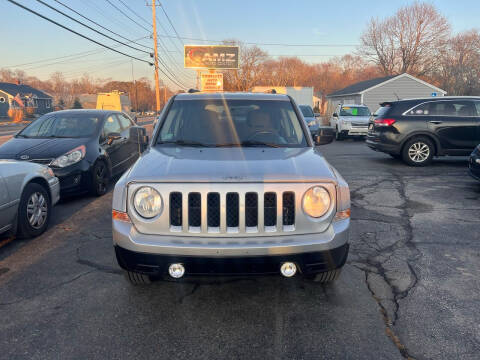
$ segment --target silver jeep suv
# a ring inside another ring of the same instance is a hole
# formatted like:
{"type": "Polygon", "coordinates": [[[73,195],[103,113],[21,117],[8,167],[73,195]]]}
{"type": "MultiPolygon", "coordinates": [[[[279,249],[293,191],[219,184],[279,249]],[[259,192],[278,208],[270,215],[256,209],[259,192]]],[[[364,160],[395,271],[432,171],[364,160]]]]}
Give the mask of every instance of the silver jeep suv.
{"type": "MultiPolygon", "coordinates": [[[[113,196],[113,240],[117,260],[131,282],[137,284],[147,283],[156,278],[180,278],[184,276],[209,275],[222,275],[281,274],[287,278],[299,274],[321,282],[335,281],[348,256],[348,232],[350,221],[350,195],[347,183],[314,146],[309,131],[295,102],[287,95],[235,93],[212,94],[197,93],[176,95],[171,99],[156,126],[149,148],[116,184],[113,196]]],[[[325,128],[314,138],[317,145],[333,141],[334,133],[325,128]]]]}

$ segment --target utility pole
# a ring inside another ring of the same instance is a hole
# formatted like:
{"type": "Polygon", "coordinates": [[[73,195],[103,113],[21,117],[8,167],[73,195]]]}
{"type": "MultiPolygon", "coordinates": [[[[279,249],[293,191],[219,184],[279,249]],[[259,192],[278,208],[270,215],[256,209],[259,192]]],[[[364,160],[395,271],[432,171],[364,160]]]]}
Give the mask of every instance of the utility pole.
{"type": "Polygon", "coordinates": [[[164,102],[163,106],[165,107],[166,106],[167,98],[167,87],[165,83],[164,84],[164,102]]]}
{"type": "Polygon", "coordinates": [[[131,60],[132,76],[132,80],[134,88],[134,95],[132,91],[132,97],[135,96],[135,112],[138,112],[138,96],[136,83],[135,79],[134,74],[133,60],[131,60]]]}
{"type": "Polygon", "coordinates": [[[156,7],[155,0],[152,0],[152,19],[153,29],[154,51],[154,55],[155,77],[155,83],[156,103],[156,107],[157,115],[160,111],[160,92],[159,85],[158,62],[158,56],[157,41],[156,18],[156,7]]]}

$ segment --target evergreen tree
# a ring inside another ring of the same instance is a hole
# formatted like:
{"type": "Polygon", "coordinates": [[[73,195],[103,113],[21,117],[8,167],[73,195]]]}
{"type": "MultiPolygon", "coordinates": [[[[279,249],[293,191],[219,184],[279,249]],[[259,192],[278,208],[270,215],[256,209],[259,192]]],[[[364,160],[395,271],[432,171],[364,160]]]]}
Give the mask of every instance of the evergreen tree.
{"type": "Polygon", "coordinates": [[[72,107],[72,109],[81,109],[83,108],[81,103],[78,98],[75,98],[74,103],[72,107]]]}

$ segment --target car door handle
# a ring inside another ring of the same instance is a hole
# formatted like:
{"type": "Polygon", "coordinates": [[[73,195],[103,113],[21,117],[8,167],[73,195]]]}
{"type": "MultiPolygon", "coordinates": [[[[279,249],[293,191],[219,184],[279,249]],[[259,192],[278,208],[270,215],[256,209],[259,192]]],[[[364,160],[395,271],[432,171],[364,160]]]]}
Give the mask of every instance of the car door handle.
{"type": "Polygon", "coordinates": [[[429,121],[429,123],[436,124],[441,124],[442,122],[443,121],[433,120],[431,121],[429,121]]]}

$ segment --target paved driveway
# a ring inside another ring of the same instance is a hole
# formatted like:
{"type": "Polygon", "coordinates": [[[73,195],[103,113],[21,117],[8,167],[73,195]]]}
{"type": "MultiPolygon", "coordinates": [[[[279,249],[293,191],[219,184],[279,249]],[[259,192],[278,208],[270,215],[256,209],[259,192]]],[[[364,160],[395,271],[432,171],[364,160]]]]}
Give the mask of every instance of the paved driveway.
{"type": "Polygon", "coordinates": [[[143,358],[204,359],[244,358],[253,359],[307,359],[330,358],[366,359],[401,359],[409,356],[420,359],[477,359],[480,349],[480,184],[467,176],[465,158],[438,160],[429,168],[410,168],[384,154],[372,152],[363,143],[346,141],[321,147],[327,158],[349,182],[352,192],[352,222],[350,258],[338,282],[332,286],[323,286],[298,279],[259,278],[191,283],[158,283],[146,288],[131,287],[123,278],[114,258],[111,241],[110,210],[111,192],[102,198],[80,197],[64,201],[55,208],[52,226],[43,236],[32,240],[4,242],[0,255],[0,358],[13,359],[143,358]]]}

